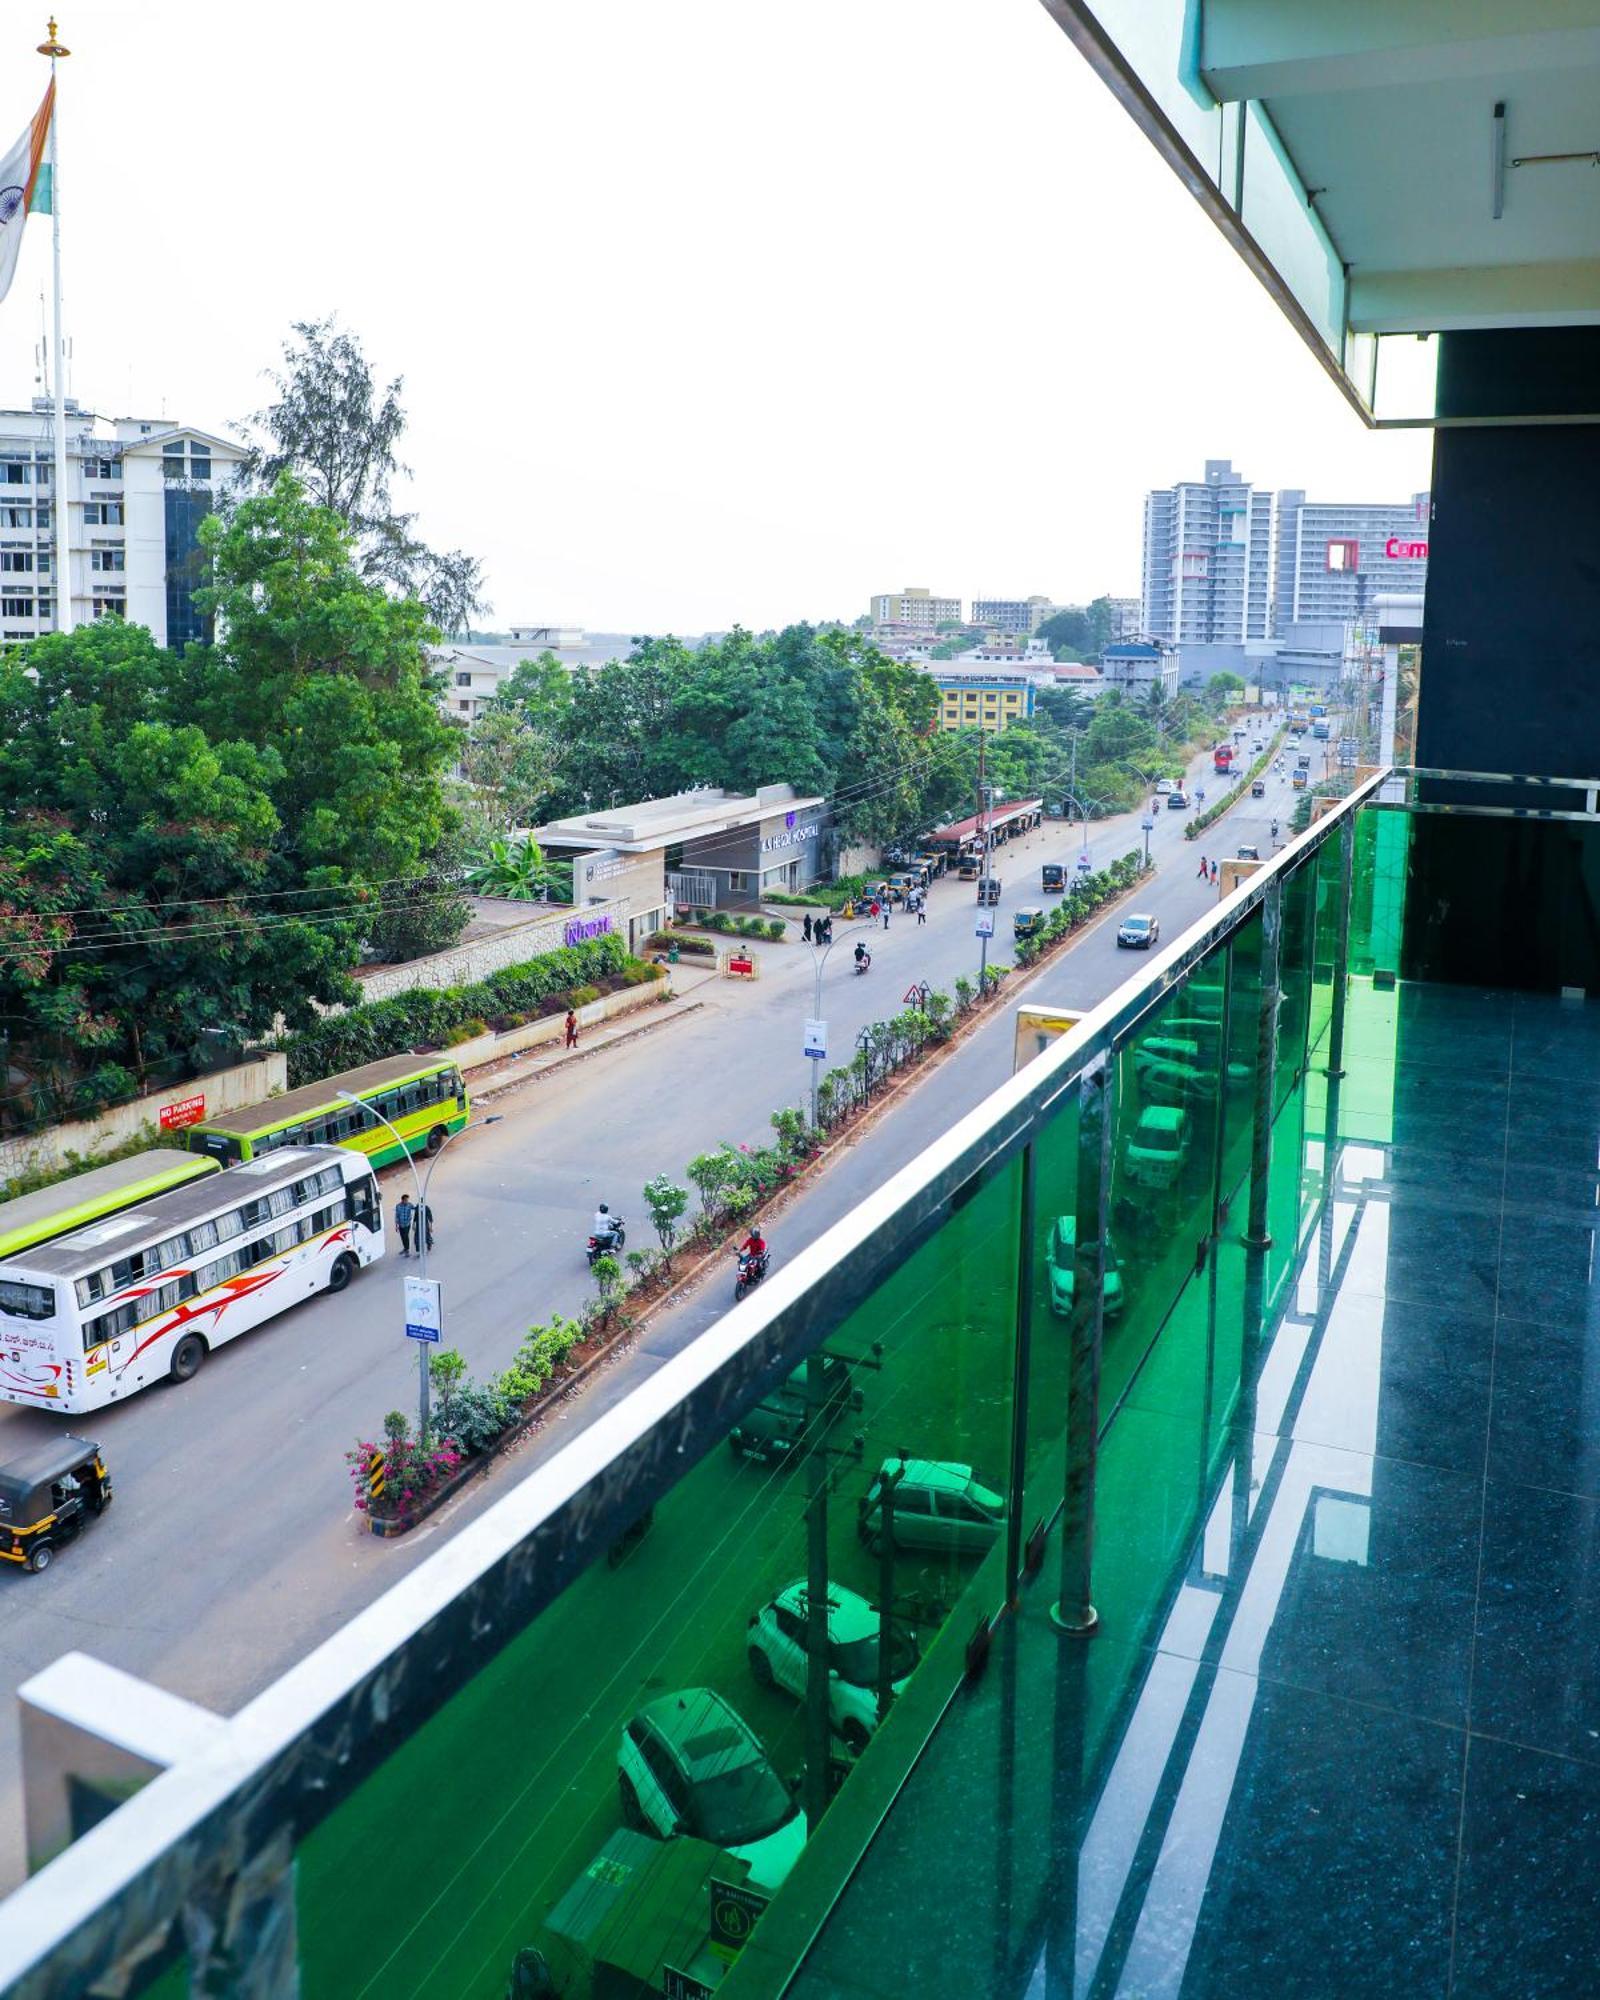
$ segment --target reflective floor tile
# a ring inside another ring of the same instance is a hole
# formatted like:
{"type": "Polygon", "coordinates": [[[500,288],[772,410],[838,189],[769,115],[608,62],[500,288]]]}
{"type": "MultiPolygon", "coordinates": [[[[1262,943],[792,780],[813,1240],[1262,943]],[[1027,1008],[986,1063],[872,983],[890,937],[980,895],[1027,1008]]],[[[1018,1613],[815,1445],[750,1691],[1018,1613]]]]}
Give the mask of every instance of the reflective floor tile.
{"type": "Polygon", "coordinates": [[[1600,1501],[1492,1480],[1487,1487],[1471,1721],[1474,1730],[1600,1764],[1600,1501]]]}
{"type": "Polygon", "coordinates": [[[1491,1477],[1600,1498],[1600,1330],[1502,1318],[1496,1326],[1493,1392],[1490,1419],[1488,1471],[1491,1477]]]}
{"type": "Polygon", "coordinates": [[[1227,1631],[1219,1656],[1223,1666],[1448,1723],[1465,1722],[1478,1559],[1481,1481],[1465,1474],[1316,1445],[1235,1432],[1236,1449],[1251,1451],[1254,1489],[1248,1535],[1234,1560],[1219,1622],[1227,1631]]]}
{"type": "Polygon", "coordinates": [[[1600,1769],[1474,1735],[1469,1744],[1461,1867],[1457,1910],[1453,1992],[1458,2000],[1578,2000],[1600,1987],[1600,1769]]]}

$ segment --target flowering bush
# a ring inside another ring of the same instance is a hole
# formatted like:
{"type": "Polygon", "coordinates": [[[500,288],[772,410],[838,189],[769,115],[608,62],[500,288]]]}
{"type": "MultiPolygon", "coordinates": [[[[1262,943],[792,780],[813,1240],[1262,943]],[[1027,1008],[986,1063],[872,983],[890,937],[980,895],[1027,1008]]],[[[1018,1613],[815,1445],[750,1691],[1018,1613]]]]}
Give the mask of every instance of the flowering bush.
{"type": "Polygon", "coordinates": [[[423,1443],[412,1437],[406,1420],[392,1413],[386,1423],[384,1444],[364,1439],[344,1455],[355,1488],[355,1510],[382,1518],[395,1518],[430,1497],[462,1465],[464,1455],[453,1438],[423,1443]],[[383,1459],[383,1490],[375,1497],[371,1495],[369,1470],[375,1454],[383,1459]]]}

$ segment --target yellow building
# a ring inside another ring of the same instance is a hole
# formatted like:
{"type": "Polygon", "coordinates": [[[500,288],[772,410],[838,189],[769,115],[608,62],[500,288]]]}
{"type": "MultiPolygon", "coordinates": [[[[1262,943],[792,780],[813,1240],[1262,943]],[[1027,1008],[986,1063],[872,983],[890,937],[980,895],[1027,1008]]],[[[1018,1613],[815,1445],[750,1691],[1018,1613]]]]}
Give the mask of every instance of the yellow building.
{"type": "Polygon", "coordinates": [[[990,669],[959,669],[943,664],[932,671],[941,693],[940,727],[949,731],[978,728],[995,734],[1014,722],[1030,719],[1035,707],[1033,679],[990,669]]]}

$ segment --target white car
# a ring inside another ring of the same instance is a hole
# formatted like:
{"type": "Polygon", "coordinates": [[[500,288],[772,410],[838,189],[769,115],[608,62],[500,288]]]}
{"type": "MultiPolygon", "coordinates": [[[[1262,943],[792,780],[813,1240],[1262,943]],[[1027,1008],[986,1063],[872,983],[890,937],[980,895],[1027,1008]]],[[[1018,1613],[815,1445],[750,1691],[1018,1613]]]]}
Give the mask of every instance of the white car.
{"type": "MultiPolygon", "coordinates": [[[[878,1611],[862,1596],[830,1581],[827,1604],[827,1643],[830,1724],[851,1751],[860,1753],[876,1726],[881,1619],[878,1611]]],[[[801,1701],[805,1700],[808,1666],[807,1626],[809,1597],[804,1579],[793,1583],[750,1618],[747,1643],[750,1668],[758,1683],[778,1687],[801,1701]]],[[[893,1693],[899,1695],[918,1659],[914,1636],[891,1621],[889,1631],[893,1693]]]]}
{"type": "Polygon", "coordinates": [[[754,1732],[722,1696],[709,1688],[692,1688],[661,1697],[638,1712],[624,1727],[618,1749],[619,1792],[624,1822],[665,1840],[679,1834],[691,1835],[749,1863],[751,1884],[772,1894],[780,1888],[799,1857],[806,1839],[806,1821],[754,1732]]]}
{"type": "Polygon", "coordinates": [[[1155,789],[1157,796],[1164,796],[1174,789],[1173,780],[1164,778],[1157,781],[1155,789]]]}

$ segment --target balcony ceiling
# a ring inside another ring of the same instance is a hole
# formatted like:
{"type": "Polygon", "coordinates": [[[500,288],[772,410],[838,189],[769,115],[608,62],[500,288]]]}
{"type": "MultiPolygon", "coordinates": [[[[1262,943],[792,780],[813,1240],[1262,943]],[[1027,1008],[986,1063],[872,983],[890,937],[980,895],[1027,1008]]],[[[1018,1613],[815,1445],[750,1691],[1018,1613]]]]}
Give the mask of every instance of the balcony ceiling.
{"type": "Polygon", "coordinates": [[[1349,274],[1348,323],[1358,333],[1600,322],[1600,170],[1590,160],[1514,167],[1513,160],[1532,154],[1600,152],[1600,0],[1322,0],[1200,0],[1199,68],[1206,87],[1223,104],[1256,100],[1267,111],[1349,274]],[[1496,102],[1506,110],[1502,214],[1494,215],[1493,127],[1496,102]]]}

